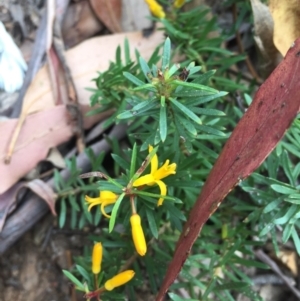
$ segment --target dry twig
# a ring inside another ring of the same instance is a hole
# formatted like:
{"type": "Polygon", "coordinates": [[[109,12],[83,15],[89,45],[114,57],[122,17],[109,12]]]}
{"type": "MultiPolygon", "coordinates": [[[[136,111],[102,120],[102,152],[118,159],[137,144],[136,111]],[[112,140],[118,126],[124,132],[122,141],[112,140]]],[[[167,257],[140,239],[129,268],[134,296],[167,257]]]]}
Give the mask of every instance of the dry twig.
{"type": "Polygon", "coordinates": [[[263,262],[267,264],[272,270],[276,275],[278,275],[291,291],[299,300],[300,298],[300,291],[294,287],[291,283],[290,279],[282,273],[282,272],[276,263],[265,253],[261,250],[257,250],[259,251],[255,251],[255,256],[263,262]]]}

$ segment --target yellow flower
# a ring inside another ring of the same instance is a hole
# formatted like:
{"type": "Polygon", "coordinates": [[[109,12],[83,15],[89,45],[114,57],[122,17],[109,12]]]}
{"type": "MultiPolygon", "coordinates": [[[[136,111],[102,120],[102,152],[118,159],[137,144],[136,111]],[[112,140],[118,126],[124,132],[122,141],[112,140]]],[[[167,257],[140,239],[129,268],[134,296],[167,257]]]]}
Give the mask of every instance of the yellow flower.
{"type": "Polygon", "coordinates": [[[128,282],[134,277],[135,273],[133,270],[127,270],[123,272],[118,274],[105,282],[104,286],[106,290],[110,291],[117,287],[122,285],[128,282]]]}
{"type": "Polygon", "coordinates": [[[175,8],[180,8],[184,5],[185,1],[186,0],[175,0],[174,5],[175,8]]]}
{"type": "Polygon", "coordinates": [[[93,206],[102,204],[101,205],[101,210],[102,214],[108,218],[110,218],[110,215],[106,214],[105,209],[104,211],[105,206],[107,206],[115,203],[118,198],[118,195],[110,191],[100,191],[99,195],[100,196],[96,198],[92,198],[86,195],[85,197],[85,201],[88,203],[89,203],[88,211],[90,211],[93,206]]]}
{"type": "Polygon", "coordinates": [[[92,259],[92,270],[93,274],[99,274],[101,269],[102,257],[103,251],[102,244],[100,243],[96,243],[93,248],[92,259]]]}
{"type": "Polygon", "coordinates": [[[147,251],[147,247],[143,230],[141,224],[141,219],[139,215],[137,214],[133,214],[130,219],[131,226],[132,230],[132,236],[135,247],[137,252],[140,256],[144,256],[145,255],[147,251]]]}
{"type": "Polygon", "coordinates": [[[162,6],[156,1],[154,0],[145,0],[148,5],[148,6],[150,10],[153,15],[159,18],[165,18],[165,13],[162,6]]]}
{"type": "MultiPolygon", "coordinates": [[[[145,175],[141,177],[134,181],[133,186],[136,187],[147,185],[151,186],[155,184],[157,184],[160,188],[160,194],[164,196],[165,196],[167,192],[167,188],[166,184],[162,181],[160,180],[172,174],[176,174],[176,163],[173,163],[169,165],[169,160],[166,160],[166,161],[163,166],[161,166],[158,170],[158,158],[156,154],[152,157],[151,164],[151,170],[150,174],[145,175]]],[[[163,201],[163,198],[159,198],[158,202],[158,206],[162,205],[163,201]]],[[[150,144],[149,149],[149,154],[153,149],[153,148],[150,144]]]]}

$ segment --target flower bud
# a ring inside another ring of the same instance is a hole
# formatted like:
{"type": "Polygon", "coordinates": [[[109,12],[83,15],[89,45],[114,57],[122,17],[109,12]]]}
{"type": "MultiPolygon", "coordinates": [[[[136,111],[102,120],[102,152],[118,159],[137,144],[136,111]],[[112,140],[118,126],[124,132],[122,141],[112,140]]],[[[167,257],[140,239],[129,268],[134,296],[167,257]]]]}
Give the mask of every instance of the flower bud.
{"type": "Polygon", "coordinates": [[[186,0],[176,0],[174,3],[174,7],[176,8],[180,8],[184,5],[185,1],[186,0]]]}
{"type": "Polygon", "coordinates": [[[132,236],[135,247],[137,252],[140,256],[144,256],[146,254],[147,248],[147,247],[143,230],[141,224],[141,219],[139,215],[137,214],[133,214],[130,219],[130,221],[132,229],[132,236]]]}
{"type": "Polygon", "coordinates": [[[93,274],[99,274],[101,269],[102,257],[103,251],[102,244],[100,243],[96,243],[93,248],[92,259],[92,270],[93,274]]]}
{"type": "Polygon", "coordinates": [[[128,282],[134,277],[135,273],[133,270],[127,270],[123,272],[122,272],[110,279],[105,282],[104,286],[106,290],[110,291],[117,287],[122,285],[128,282]]]}

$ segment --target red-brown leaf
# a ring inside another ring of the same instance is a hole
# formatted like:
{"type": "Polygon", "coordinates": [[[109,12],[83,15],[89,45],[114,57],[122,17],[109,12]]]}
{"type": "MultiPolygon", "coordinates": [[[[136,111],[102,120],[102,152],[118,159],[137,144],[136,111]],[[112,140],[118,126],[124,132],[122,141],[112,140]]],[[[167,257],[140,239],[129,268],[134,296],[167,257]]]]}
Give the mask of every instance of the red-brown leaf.
{"type": "Polygon", "coordinates": [[[211,215],[218,207],[224,198],[239,181],[245,179],[261,164],[274,148],[289,127],[299,111],[300,101],[299,93],[300,89],[300,38],[292,45],[285,58],[260,88],[256,94],[253,102],[234,130],[231,136],[225,145],[206,182],[197,201],[192,209],[188,220],[177,244],[174,256],[170,264],[158,295],[155,301],[162,301],[166,292],[177,276],[202,228],[205,223],[211,215]]]}

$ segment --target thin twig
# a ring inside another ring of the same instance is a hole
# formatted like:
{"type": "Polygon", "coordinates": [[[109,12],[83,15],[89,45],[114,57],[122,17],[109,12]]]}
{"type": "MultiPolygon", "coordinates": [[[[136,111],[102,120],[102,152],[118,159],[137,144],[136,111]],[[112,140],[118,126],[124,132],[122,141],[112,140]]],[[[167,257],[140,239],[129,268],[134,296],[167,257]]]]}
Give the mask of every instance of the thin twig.
{"type": "Polygon", "coordinates": [[[55,50],[60,62],[64,72],[64,75],[67,88],[68,99],[67,108],[69,115],[70,120],[74,123],[74,131],[76,135],[77,139],[77,148],[79,153],[83,152],[85,147],[84,138],[83,121],[83,117],[79,107],[78,99],[74,82],[69,68],[66,60],[65,55],[64,49],[65,49],[61,31],[61,26],[57,18],[54,22],[54,32],[53,43],[55,50]]]}
{"type": "MultiPolygon", "coordinates": [[[[67,265],[68,269],[71,269],[73,264],[72,261],[72,257],[71,252],[70,250],[66,250],[65,253],[67,261],[67,265]]],[[[73,285],[71,288],[71,301],[77,301],[76,293],[75,288],[73,285]]]]}
{"type": "Polygon", "coordinates": [[[282,272],[276,263],[265,253],[261,250],[257,250],[259,251],[255,251],[255,256],[263,262],[267,264],[275,274],[279,276],[291,291],[299,300],[300,298],[300,291],[295,288],[291,283],[290,279],[282,273],[282,272]]]}
{"type": "Polygon", "coordinates": [[[94,172],[90,172],[79,175],[80,178],[88,178],[93,177],[106,178],[104,179],[108,180],[108,178],[104,173],[96,171],[92,171],[94,172]]]}
{"type": "MultiPolygon", "coordinates": [[[[248,69],[251,74],[256,81],[261,84],[263,83],[263,80],[260,78],[252,64],[250,59],[249,58],[249,57],[245,52],[241,38],[241,36],[239,30],[235,30],[237,31],[235,32],[238,48],[240,54],[245,54],[246,56],[245,61],[248,69]]],[[[233,4],[232,9],[233,18],[233,22],[236,23],[237,21],[237,9],[236,4],[233,4]]]]}

